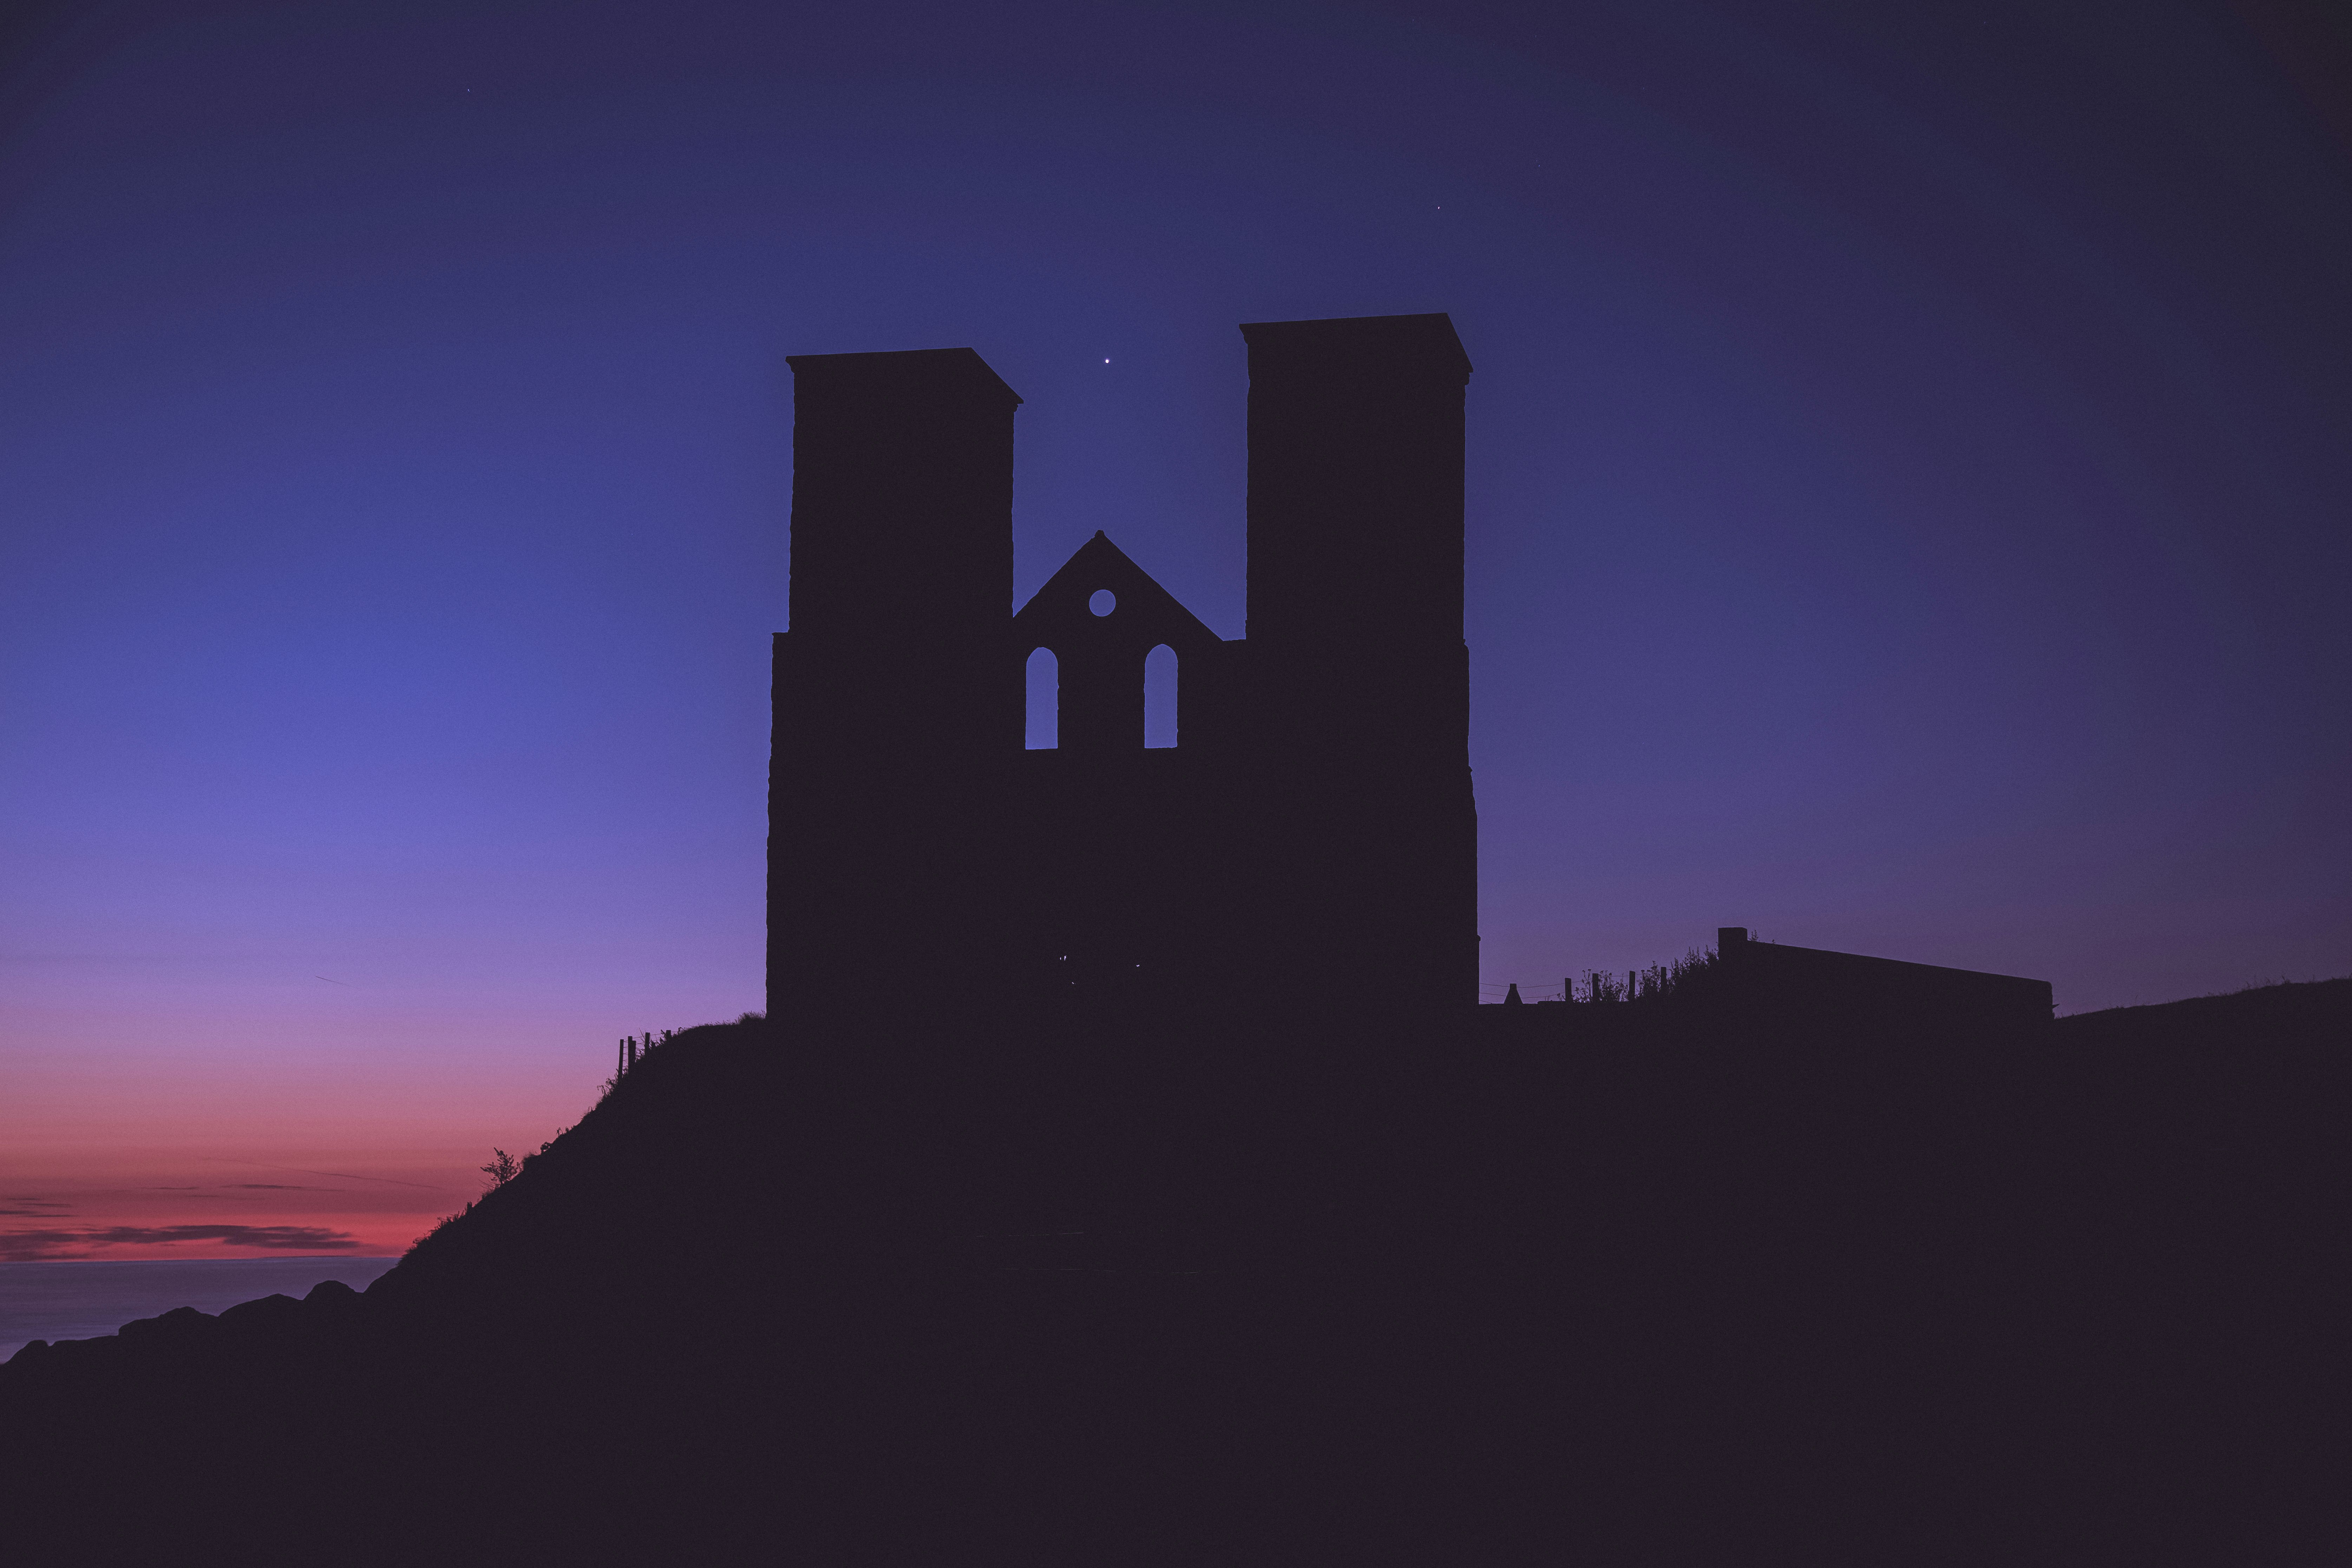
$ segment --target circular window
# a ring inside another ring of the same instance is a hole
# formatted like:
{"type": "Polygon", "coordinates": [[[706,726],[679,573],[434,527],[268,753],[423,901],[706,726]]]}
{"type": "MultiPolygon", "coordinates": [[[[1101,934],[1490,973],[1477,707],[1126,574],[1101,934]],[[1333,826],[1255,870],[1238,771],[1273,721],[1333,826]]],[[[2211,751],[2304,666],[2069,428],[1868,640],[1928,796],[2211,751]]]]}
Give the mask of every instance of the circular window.
{"type": "Polygon", "coordinates": [[[1116,596],[1109,589],[1097,590],[1089,598],[1088,606],[1093,615],[1099,616],[1108,616],[1114,611],[1117,603],[1116,596]]]}

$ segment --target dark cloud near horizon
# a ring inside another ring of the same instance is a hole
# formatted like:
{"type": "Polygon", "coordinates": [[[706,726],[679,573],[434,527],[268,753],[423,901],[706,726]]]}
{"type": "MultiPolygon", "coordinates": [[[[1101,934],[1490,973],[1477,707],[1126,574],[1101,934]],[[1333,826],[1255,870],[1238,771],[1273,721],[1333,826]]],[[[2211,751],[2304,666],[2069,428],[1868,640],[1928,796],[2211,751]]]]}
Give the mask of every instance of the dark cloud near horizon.
{"type": "Polygon", "coordinates": [[[339,1173],[276,1165],[266,1163],[221,1159],[208,1162],[246,1164],[301,1173],[316,1174],[338,1179],[371,1182],[416,1187],[430,1191],[446,1192],[452,1189],[406,1180],[347,1173],[339,1173]]]}
{"type": "Polygon", "coordinates": [[[179,1243],[210,1241],[276,1251],[349,1251],[357,1247],[357,1238],[347,1233],[315,1226],[216,1225],[185,1225],[157,1226],[128,1226],[0,1233],[0,1261],[64,1260],[89,1256],[92,1248],[114,1246],[166,1246],[179,1243]]]}

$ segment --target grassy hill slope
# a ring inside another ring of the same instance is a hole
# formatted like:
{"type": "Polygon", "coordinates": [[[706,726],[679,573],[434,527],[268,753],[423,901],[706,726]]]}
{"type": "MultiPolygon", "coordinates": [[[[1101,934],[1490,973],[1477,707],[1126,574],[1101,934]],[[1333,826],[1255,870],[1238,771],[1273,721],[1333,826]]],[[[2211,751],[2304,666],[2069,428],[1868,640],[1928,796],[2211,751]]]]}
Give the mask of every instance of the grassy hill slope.
{"type": "Polygon", "coordinates": [[[2352,981],[2071,1017],[2029,1037],[1960,1043],[1770,1035],[1723,1019],[1592,1048],[1444,1042],[1374,1074],[1283,1067],[1286,1044],[938,1031],[814,1039],[753,1024],[689,1030],[656,1052],[516,1179],[427,1238],[372,1289],[156,1320],[109,1339],[26,1352],[0,1372],[0,1478],[13,1540],[119,1562],[161,1537],[245,1559],[919,1562],[1684,1561],[1860,1555],[1906,1563],[2218,1557],[2317,1561],[2306,1524],[2327,1483],[2324,1453],[2290,1433],[2317,1411],[2313,1369],[2345,1304],[2334,1200],[2352,1020],[2352,981]]]}

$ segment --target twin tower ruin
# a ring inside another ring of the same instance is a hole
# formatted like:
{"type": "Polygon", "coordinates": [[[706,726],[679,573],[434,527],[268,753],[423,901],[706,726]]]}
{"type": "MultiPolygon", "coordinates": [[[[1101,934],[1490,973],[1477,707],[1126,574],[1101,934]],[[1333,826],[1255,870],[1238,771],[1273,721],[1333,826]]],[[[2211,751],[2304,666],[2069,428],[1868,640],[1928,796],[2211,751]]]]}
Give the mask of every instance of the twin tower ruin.
{"type": "Polygon", "coordinates": [[[1160,1009],[1268,1017],[1336,1008],[1402,1022],[1470,1009],[1478,997],[1475,816],[1468,757],[1469,677],[1463,633],[1465,396],[1471,366],[1447,317],[1436,314],[1248,324],[1247,635],[1222,640],[1099,531],[1016,612],[1012,514],[1016,395],[971,349],[796,356],[789,631],[774,637],[768,969],[772,1017],[882,1006],[1160,1009]],[[1024,669],[1039,647],[1058,665],[1057,746],[1024,750],[1024,669]],[[1145,660],[1164,646],[1178,662],[1177,744],[1145,748],[1145,660]]]}

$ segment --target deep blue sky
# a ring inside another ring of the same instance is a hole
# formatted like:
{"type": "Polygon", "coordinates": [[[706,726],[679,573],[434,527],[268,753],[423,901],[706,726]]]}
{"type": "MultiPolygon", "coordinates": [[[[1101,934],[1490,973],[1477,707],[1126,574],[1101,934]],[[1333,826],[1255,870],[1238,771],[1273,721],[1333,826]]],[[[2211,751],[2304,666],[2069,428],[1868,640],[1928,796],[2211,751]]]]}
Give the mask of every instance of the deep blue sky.
{"type": "Polygon", "coordinates": [[[1783,941],[2051,977],[2064,1012],[2352,969],[2347,499],[2352,492],[2352,35],[2297,4],[1737,5],[1657,0],[1570,6],[374,4],[173,3],[29,13],[0,99],[0,967],[16,1103],[55,1121],[137,1101],[166,1118],[227,1089],[314,1108],[449,1093],[570,1115],[614,1036],[759,1005],[768,634],[784,624],[790,353],[971,344],[1021,394],[1017,570],[1024,596],[1098,527],[1225,636],[1243,631],[1244,321],[1446,310],[1472,355],[1469,599],[1487,978],[1544,991],[1569,971],[1658,962],[1735,922],[1783,941]]]}

